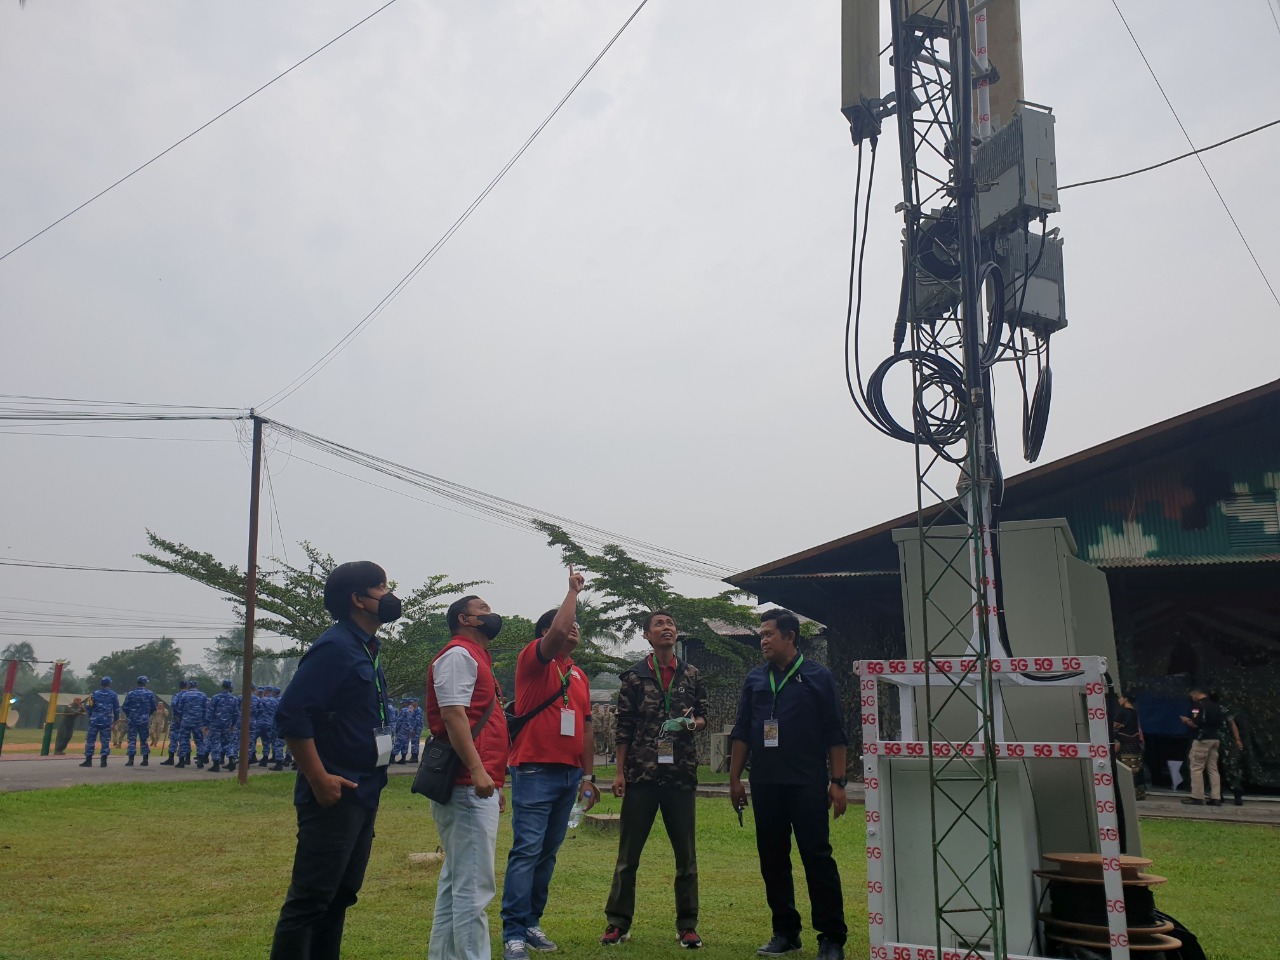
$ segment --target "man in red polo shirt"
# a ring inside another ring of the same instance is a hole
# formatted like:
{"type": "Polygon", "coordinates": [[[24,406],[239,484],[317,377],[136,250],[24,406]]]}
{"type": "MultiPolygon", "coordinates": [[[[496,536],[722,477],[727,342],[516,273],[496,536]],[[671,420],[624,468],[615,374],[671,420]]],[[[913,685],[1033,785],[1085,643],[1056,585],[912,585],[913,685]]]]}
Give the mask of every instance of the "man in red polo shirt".
{"type": "Polygon", "coordinates": [[[564,839],[570,810],[579,798],[588,809],[598,798],[593,775],[594,750],[588,677],[571,660],[579,641],[576,613],[578,595],[584,586],[584,578],[570,569],[568,592],[560,606],[545,613],[536,623],[535,638],[518,656],[515,678],[516,715],[525,716],[536,711],[515,737],[510,755],[513,841],[507,865],[502,906],[504,960],[528,960],[528,950],[551,952],[558,948],[538,926],[547,901],[558,850],[564,839]]]}
{"type": "Polygon", "coordinates": [[[449,803],[431,802],[431,809],[446,857],[439,879],[429,946],[429,960],[490,960],[491,951],[486,910],[496,892],[495,859],[499,813],[505,806],[502,791],[508,758],[508,734],[505,716],[500,703],[501,692],[493,672],[489,646],[501,629],[502,620],[480,597],[466,596],[450,605],[446,619],[454,637],[429,666],[426,687],[426,718],[433,736],[447,736],[462,763],[449,803]]]}

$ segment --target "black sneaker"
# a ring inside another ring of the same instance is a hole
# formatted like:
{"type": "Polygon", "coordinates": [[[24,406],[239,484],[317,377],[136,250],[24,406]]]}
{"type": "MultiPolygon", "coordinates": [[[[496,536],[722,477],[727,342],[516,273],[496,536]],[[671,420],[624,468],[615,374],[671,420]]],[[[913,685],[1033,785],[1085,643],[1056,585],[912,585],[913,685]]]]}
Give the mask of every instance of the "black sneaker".
{"type": "Polygon", "coordinates": [[[842,945],[833,943],[822,939],[819,944],[817,960],[844,960],[844,951],[842,945]]]}
{"type": "Polygon", "coordinates": [[[1187,805],[1204,805],[1205,801],[1203,800],[1189,797],[1181,799],[1181,803],[1187,805]]]}
{"type": "Polygon", "coordinates": [[[799,935],[791,936],[775,933],[770,941],[756,951],[757,956],[770,957],[778,957],[790,953],[800,951],[802,946],[799,935]]]}

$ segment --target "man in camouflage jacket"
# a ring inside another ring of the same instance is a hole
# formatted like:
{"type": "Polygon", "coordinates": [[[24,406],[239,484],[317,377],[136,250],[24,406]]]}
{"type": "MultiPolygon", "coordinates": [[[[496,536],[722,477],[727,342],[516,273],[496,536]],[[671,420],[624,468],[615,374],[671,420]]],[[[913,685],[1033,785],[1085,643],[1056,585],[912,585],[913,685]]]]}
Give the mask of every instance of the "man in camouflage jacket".
{"type": "Polygon", "coordinates": [[[622,673],[616,720],[617,769],[612,792],[622,799],[619,850],[611,892],[605,909],[608,925],[600,943],[613,946],[628,938],[634,912],[636,875],[644,845],[659,810],[675,856],[676,927],[680,946],[690,949],[703,945],[696,932],[698,913],[698,890],[695,839],[695,793],[698,763],[693,734],[707,725],[707,693],[698,670],[673,655],[678,635],[674,619],[663,610],[647,614],[642,629],[654,652],[622,673]]]}

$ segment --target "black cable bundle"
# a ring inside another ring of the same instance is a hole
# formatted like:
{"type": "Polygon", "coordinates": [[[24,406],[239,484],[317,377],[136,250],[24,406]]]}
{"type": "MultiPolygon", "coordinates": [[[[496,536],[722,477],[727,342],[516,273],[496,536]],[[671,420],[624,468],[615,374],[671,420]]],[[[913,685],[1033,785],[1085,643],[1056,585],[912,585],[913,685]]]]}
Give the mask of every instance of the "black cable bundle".
{"type": "MultiPolygon", "coordinates": [[[[1108,923],[1105,889],[1102,884],[1074,882],[1057,879],[1049,882],[1050,914],[1054,919],[1069,923],[1106,927],[1108,923]]],[[[1152,889],[1147,886],[1125,885],[1124,892],[1128,928],[1133,929],[1145,927],[1162,928],[1164,924],[1157,917],[1152,889]]]]}

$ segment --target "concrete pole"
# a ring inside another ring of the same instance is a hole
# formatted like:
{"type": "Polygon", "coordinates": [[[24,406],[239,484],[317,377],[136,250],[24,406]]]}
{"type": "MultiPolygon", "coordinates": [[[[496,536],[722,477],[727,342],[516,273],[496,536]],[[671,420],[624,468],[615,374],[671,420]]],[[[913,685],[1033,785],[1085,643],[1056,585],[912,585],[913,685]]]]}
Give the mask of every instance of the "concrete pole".
{"type": "Polygon", "coordinates": [[[65,661],[59,659],[55,664],[50,698],[42,740],[42,744],[40,752],[40,756],[48,756],[50,752],[50,745],[55,722],[61,682],[65,661]]]}

